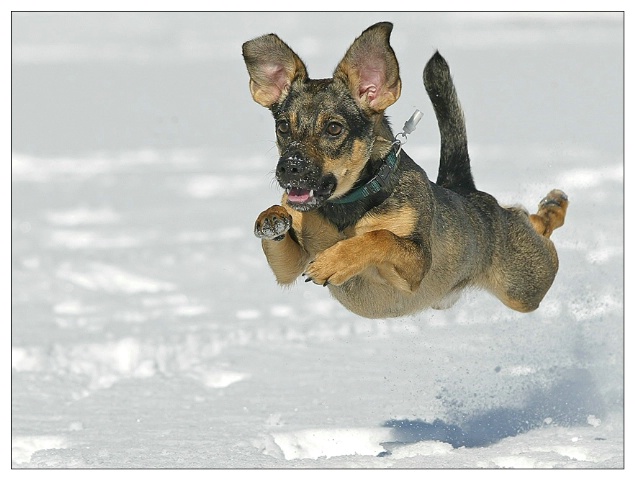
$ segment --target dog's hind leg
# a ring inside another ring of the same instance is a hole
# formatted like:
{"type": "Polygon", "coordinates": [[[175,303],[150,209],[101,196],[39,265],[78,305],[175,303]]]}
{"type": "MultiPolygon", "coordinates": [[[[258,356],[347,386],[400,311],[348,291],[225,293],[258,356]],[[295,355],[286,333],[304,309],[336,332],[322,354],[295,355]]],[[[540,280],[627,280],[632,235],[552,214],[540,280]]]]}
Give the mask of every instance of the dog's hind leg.
{"type": "Polygon", "coordinates": [[[552,190],[546,197],[541,200],[538,212],[529,216],[532,225],[536,232],[545,237],[549,238],[553,231],[557,228],[561,227],[564,223],[569,202],[566,194],[560,190],[552,190]]]}
{"type": "Polygon", "coordinates": [[[559,263],[555,245],[549,237],[554,230],[563,224],[568,202],[566,195],[558,190],[553,190],[541,201],[537,214],[529,215],[525,209],[516,207],[505,208],[504,216],[507,227],[502,238],[503,242],[498,249],[487,275],[488,280],[484,286],[507,306],[519,312],[529,312],[536,309],[552,285],[558,270],[559,263]]]}

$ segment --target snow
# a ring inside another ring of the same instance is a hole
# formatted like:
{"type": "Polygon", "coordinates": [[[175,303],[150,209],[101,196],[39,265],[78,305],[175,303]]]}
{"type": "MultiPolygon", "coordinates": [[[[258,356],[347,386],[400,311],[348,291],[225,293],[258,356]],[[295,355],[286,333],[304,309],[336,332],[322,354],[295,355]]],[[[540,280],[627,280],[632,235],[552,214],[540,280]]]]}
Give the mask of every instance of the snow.
{"type": "Polygon", "coordinates": [[[624,465],[624,283],[623,25],[620,13],[408,13],[117,13],[13,14],[13,48],[11,412],[12,464],[13,469],[202,468],[622,469],[624,465]],[[554,285],[536,313],[514,313],[483,292],[468,291],[453,308],[389,320],[365,320],[347,311],[322,288],[304,281],[286,289],[277,286],[252,229],[260,211],[277,202],[281,193],[272,178],[276,159],[271,114],[251,100],[239,47],[244,40],[275,31],[304,58],[313,77],[327,76],[355,36],[380,19],[394,21],[393,44],[402,67],[403,97],[388,112],[397,129],[418,107],[425,115],[404,148],[434,177],[437,169],[438,132],[420,77],[425,62],[437,47],[449,62],[466,115],[476,184],[508,205],[520,203],[532,210],[551,188],[562,188],[572,201],[565,226],[552,235],[562,264],[554,285]]]}

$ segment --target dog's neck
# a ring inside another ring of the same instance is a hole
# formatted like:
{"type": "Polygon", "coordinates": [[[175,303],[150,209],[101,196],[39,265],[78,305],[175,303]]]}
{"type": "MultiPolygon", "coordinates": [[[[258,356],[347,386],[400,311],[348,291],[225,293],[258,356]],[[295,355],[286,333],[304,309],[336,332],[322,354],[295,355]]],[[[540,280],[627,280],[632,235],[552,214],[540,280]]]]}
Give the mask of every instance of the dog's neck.
{"type": "Polygon", "coordinates": [[[371,161],[363,175],[359,176],[363,181],[358,181],[356,185],[344,196],[330,201],[331,203],[340,204],[350,204],[372,196],[384,190],[388,190],[391,184],[392,177],[396,172],[399,162],[399,156],[395,149],[391,148],[390,153],[381,161],[378,171],[369,179],[364,181],[369,175],[368,170],[375,170],[371,161]]]}
{"type": "Polygon", "coordinates": [[[344,196],[325,203],[319,210],[329,220],[341,231],[357,223],[368,211],[384,202],[391,194],[397,182],[397,173],[400,161],[399,156],[393,147],[384,158],[374,162],[370,160],[358,180],[351,190],[344,196]]]}

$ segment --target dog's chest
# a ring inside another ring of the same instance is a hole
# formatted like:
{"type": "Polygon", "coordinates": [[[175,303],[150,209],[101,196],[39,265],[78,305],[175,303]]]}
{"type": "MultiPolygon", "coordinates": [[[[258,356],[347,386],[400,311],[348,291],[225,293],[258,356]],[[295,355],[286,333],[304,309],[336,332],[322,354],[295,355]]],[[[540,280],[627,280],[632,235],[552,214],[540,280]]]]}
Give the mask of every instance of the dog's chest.
{"type": "Polygon", "coordinates": [[[336,226],[321,215],[315,212],[298,212],[289,208],[292,218],[292,225],[298,242],[311,257],[325,250],[341,240],[347,238],[345,234],[339,231],[336,226]]]}
{"type": "Polygon", "coordinates": [[[299,212],[289,209],[293,219],[293,228],[299,243],[312,257],[332,246],[342,240],[362,235],[375,230],[387,230],[401,237],[411,236],[416,224],[417,213],[413,207],[403,206],[401,208],[380,214],[366,214],[354,225],[340,231],[333,223],[317,212],[299,212]]]}

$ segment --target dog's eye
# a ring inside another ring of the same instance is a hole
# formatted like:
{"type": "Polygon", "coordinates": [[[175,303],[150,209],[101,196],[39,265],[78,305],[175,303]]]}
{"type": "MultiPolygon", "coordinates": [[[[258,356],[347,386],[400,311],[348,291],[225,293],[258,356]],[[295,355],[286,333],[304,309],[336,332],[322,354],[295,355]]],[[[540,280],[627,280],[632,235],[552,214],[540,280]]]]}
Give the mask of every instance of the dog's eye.
{"type": "Polygon", "coordinates": [[[283,135],[288,134],[290,130],[290,126],[288,121],[284,120],[282,120],[277,123],[277,132],[283,135]]]}
{"type": "Polygon", "coordinates": [[[326,131],[329,135],[333,136],[337,136],[341,134],[343,130],[343,126],[339,123],[335,122],[331,122],[326,126],[326,131]]]}

